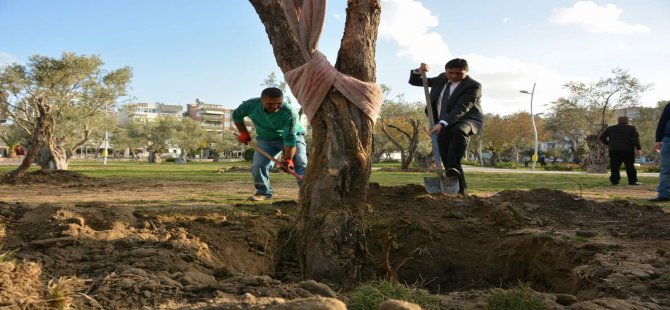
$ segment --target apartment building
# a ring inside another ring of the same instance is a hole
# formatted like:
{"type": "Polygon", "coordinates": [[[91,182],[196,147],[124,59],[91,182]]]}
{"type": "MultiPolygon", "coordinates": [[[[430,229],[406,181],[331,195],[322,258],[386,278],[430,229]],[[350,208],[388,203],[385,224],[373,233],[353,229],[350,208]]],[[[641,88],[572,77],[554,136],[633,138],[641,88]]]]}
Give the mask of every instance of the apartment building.
{"type": "Polygon", "coordinates": [[[640,107],[627,107],[629,108],[624,108],[618,109],[614,111],[614,116],[617,118],[623,116],[627,116],[630,120],[634,120],[640,117],[640,107]]]}
{"type": "Polygon", "coordinates": [[[201,123],[203,129],[209,132],[221,133],[224,131],[228,131],[233,129],[234,125],[232,121],[232,115],[233,109],[224,108],[222,105],[203,103],[200,99],[196,99],[195,103],[187,104],[187,116],[201,123]]]}
{"type": "Polygon", "coordinates": [[[122,125],[126,125],[129,120],[140,121],[152,121],[161,116],[174,117],[183,117],[183,106],[179,105],[172,105],[161,103],[134,103],[127,106],[130,108],[119,112],[119,119],[122,125]]]}

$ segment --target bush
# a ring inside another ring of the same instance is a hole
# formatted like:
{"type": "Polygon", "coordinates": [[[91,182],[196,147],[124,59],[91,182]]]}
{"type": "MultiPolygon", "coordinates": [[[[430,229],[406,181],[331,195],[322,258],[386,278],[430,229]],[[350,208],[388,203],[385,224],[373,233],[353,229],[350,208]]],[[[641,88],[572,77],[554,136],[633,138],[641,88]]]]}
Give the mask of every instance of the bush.
{"type": "Polygon", "coordinates": [[[173,157],[169,157],[165,159],[166,164],[167,163],[171,162],[173,163],[175,162],[177,158],[173,157]]]}
{"type": "Polygon", "coordinates": [[[348,305],[348,309],[357,310],[374,310],[378,309],[380,304],[387,300],[391,299],[402,300],[420,305],[424,309],[439,309],[439,301],[437,297],[424,290],[415,288],[411,288],[405,285],[399,283],[380,280],[366,283],[356,289],[351,293],[348,305]]]}
{"type": "Polygon", "coordinates": [[[488,309],[495,310],[516,310],[520,309],[529,310],[540,310],[549,309],[548,306],[538,293],[531,288],[529,283],[519,283],[517,286],[508,290],[499,289],[494,289],[487,298],[488,305],[488,309]]]}
{"type": "Polygon", "coordinates": [[[660,172],[660,166],[656,165],[644,165],[639,168],[640,172],[645,172],[656,173],[660,172]]]}
{"type": "Polygon", "coordinates": [[[508,169],[516,169],[520,166],[514,162],[496,162],[495,167],[495,168],[508,169]]]}

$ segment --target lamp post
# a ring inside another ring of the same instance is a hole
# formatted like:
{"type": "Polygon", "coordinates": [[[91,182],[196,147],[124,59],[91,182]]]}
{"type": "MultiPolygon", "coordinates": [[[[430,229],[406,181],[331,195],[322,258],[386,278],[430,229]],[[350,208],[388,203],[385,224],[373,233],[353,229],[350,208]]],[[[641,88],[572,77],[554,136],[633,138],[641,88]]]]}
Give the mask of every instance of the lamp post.
{"type": "Polygon", "coordinates": [[[529,94],[531,95],[530,104],[530,109],[531,121],[533,129],[534,141],[534,152],[532,156],[532,169],[534,172],[536,165],[536,163],[538,159],[538,137],[537,130],[535,122],[535,116],[533,113],[533,102],[534,92],[536,84],[536,82],[534,82],[533,87],[531,92],[525,91],[527,90],[521,90],[520,92],[525,94],[529,94]]]}

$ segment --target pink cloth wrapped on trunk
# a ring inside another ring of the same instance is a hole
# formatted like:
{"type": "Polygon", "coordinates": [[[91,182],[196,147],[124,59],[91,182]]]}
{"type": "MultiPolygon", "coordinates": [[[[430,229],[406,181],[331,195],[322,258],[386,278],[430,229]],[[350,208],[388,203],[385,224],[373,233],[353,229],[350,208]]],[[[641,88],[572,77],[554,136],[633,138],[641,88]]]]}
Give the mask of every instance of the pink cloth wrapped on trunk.
{"type": "Polygon", "coordinates": [[[374,83],[366,83],[347,75],[340,73],[330,64],[325,56],[317,50],[318,43],[325,19],[326,0],[284,0],[284,7],[292,27],[296,31],[303,55],[307,61],[305,64],[286,73],[285,79],[310,121],[312,120],[331,87],[333,86],[351,102],[369,117],[375,123],[380,110],[382,101],[381,87],[374,83]]]}

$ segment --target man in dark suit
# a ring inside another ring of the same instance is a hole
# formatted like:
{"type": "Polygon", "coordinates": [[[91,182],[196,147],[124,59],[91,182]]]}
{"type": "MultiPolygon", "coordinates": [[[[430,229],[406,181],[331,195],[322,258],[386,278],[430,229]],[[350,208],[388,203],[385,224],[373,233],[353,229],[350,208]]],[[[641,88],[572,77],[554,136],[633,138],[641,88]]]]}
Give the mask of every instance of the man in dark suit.
{"type": "Polygon", "coordinates": [[[625,166],[629,185],[640,185],[637,179],[637,172],[634,164],[636,155],[640,155],[641,149],[639,134],[635,126],[629,124],[629,120],[627,116],[618,117],[618,125],[609,126],[599,137],[602,142],[608,146],[610,161],[611,172],[610,179],[612,185],[618,185],[621,178],[619,172],[622,162],[625,166]]]}
{"type": "MultiPolygon", "coordinates": [[[[468,76],[469,67],[465,59],[456,58],[449,61],[445,66],[445,71],[434,78],[428,78],[428,85],[430,89],[431,106],[433,113],[435,126],[431,130],[431,134],[436,134],[441,159],[446,171],[447,176],[453,177],[457,176],[459,180],[459,193],[467,196],[467,186],[462,167],[461,160],[465,153],[470,137],[482,130],[483,114],[480,103],[482,92],[480,83],[468,76]]],[[[409,83],[415,86],[423,86],[422,73],[430,71],[428,65],[422,63],[419,68],[411,71],[409,83]]]]}

